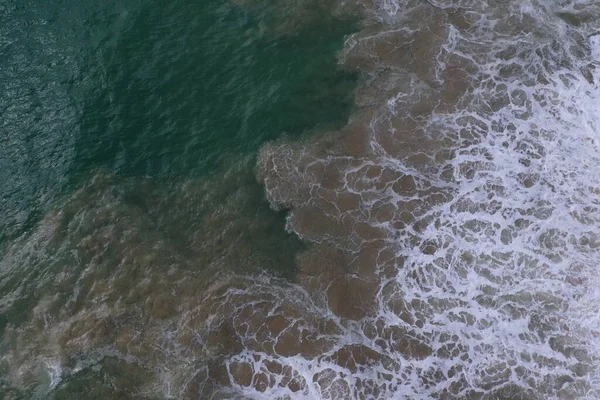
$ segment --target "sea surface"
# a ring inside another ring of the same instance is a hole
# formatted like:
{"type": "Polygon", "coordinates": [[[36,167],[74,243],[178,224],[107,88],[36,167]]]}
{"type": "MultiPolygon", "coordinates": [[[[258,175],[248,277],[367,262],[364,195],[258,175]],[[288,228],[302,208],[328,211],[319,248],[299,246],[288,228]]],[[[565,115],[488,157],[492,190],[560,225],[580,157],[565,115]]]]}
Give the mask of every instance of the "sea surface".
{"type": "Polygon", "coordinates": [[[0,399],[600,399],[600,2],[584,0],[181,0],[83,1],[0,0],[0,399]]]}

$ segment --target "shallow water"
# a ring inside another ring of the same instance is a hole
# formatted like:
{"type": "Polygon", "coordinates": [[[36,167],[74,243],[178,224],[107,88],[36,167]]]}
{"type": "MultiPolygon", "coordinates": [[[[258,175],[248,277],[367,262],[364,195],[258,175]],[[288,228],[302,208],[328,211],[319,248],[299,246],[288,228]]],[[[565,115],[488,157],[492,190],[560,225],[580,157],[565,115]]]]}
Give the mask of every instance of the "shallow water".
{"type": "MultiPolygon", "coordinates": [[[[84,57],[108,88],[71,102],[85,116],[73,124],[80,133],[59,147],[65,169],[53,185],[31,184],[18,204],[8,195],[6,226],[15,227],[5,236],[0,283],[3,327],[0,389],[10,398],[114,398],[228,398],[592,399],[600,397],[599,350],[599,193],[600,6],[592,1],[384,1],[370,2],[239,2],[157,8],[142,3],[124,13],[130,20],[117,25],[109,12],[100,13],[115,31],[96,38],[117,48],[104,52],[91,45],[84,57]],[[194,47],[208,36],[206,49],[194,47]]],[[[34,163],[9,174],[23,180],[40,176],[34,163]]]]}

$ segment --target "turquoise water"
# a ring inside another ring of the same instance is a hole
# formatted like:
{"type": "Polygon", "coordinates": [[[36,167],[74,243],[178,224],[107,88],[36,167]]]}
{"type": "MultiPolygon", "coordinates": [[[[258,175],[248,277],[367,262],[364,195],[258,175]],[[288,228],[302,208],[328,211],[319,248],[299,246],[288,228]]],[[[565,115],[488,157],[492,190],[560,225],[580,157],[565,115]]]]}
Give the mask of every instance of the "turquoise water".
{"type": "Polygon", "coordinates": [[[118,392],[127,399],[144,378],[159,379],[151,372],[154,359],[144,360],[135,368],[117,357],[88,361],[117,339],[110,335],[88,348],[74,350],[63,337],[58,352],[46,348],[51,327],[94,313],[95,306],[119,304],[113,316],[125,324],[152,325],[152,321],[130,317],[147,299],[129,290],[145,277],[152,282],[151,293],[168,293],[161,301],[175,306],[182,295],[172,294],[182,278],[199,291],[224,270],[247,273],[263,271],[294,279],[294,257],[303,245],[284,229],[284,215],[271,210],[254,175],[255,154],[261,145],[284,134],[294,138],[310,130],[337,128],[348,118],[356,76],[338,70],[335,54],[354,25],[331,18],[327,13],[307,13],[288,26],[277,19],[285,5],[265,2],[237,3],[224,0],[182,1],[83,2],[66,0],[52,4],[42,1],[0,1],[0,257],[0,353],[0,393],[9,398],[113,398],[118,392]],[[130,268],[125,259],[150,255],[158,261],[130,268]],[[111,282],[110,294],[94,297],[101,282],[111,282]],[[53,381],[49,360],[59,360],[62,370],[53,381]],[[38,323],[35,310],[46,305],[46,325],[38,323]],[[121,392],[113,388],[119,376],[130,381],[121,392]],[[175,269],[172,280],[164,275],[175,269]]]}

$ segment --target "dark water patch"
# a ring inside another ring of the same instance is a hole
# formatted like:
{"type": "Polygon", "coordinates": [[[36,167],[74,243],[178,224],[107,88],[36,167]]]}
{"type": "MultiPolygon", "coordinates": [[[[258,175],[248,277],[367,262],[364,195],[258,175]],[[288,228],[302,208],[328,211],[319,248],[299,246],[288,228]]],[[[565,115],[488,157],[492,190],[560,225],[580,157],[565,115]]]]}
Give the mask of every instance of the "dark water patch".
{"type": "Polygon", "coordinates": [[[355,76],[337,70],[334,54],[353,26],[330,19],[328,24],[305,29],[301,35],[275,38],[260,30],[265,14],[222,1],[186,2],[146,5],[116,45],[87,58],[83,69],[98,81],[97,90],[86,102],[81,120],[83,133],[76,142],[76,164],[78,171],[82,166],[101,165],[120,174],[159,176],[193,175],[209,172],[227,161],[224,157],[225,152],[244,153],[256,151],[260,145],[284,132],[298,134],[319,124],[339,125],[347,118],[355,76]]]}
{"type": "Polygon", "coordinates": [[[63,1],[58,4],[36,1],[1,1],[0,6],[0,52],[2,59],[0,66],[0,248],[10,239],[32,227],[68,182],[67,175],[74,157],[73,146],[76,137],[82,133],[78,121],[81,111],[81,104],[89,86],[94,84],[81,73],[80,62],[84,53],[98,42],[107,43],[122,31],[126,15],[132,15],[137,2],[128,2],[127,6],[110,2],[93,2],[84,4],[74,1],[63,1]]]}
{"type": "Polygon", "coordinates": [[[321,32],[326,32],[341,21],[345,21],[349,23],[357,23],[365,17],[363,6],[358,2],[339,0],[300,0],[292,2],[284,0],[229,0],[234,4],[238,5],[256,15],[260,16],[260,30],[269,36],[278,37],[293,36],[301,34],[307,30],[317,30],[321,32]]]}
{"type": "Polygon", "coordinates": [[[341,72],[336,68],[335,52],[354,25],[321,15],[318,24],[303,24],[297,35],[278,36],[264,26],[274,14],[266,3],[259,8],[222,1],[130,2],[126,5],[108,2],[85,4],[67,1],[55,6],[34,2],[2,2],[1,48],[4,60],[0,68],[0,210],[0,248],[9,239],[31,230],[57,198],[82,185],[91,170],[101,166],[109,172],[133,176],[190,177],[212,172],[229,163],[226,154],[248,154],[283,132],[296,135],[317,125],[339,125],[347,118],[355,76],[341,72]]]}

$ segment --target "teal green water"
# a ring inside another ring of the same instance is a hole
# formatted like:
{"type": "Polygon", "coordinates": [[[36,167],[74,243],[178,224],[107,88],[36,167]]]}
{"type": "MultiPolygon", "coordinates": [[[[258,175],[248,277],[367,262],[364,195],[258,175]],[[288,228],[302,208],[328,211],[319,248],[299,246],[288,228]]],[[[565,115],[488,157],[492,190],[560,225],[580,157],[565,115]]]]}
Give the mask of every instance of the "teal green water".
{"type": "Polygon", "coordinates": [[[294,135],[323,123],[341,123],[347,114],[354,77],[337,71],[334,54],[351,25],[330,20],[287,35],[269,29],[269,22],[279,10],[257,2],[239,6],[226,1],[197,1],[89,2],[62,1],[51,5],[41,1],[3,1],[0,10],[3,22],[0,28],[2,59],[0,66],[0,108],[2,115],[2,132],[0,136],[0,188],[3,214],[0,239],[17,234],[37,219],[60,192],[79,185],[91,168],[101,168],[115,174],[156,177],[195,176],[210,172],[226,163],[230,154],[255,152],[262,143],[285,132],[294,135]]]}
{"type": "MultiPolygon", "coordinates": [[[[75,324],[60,334],[67,338],[78,325],[72,321],[93,314],[98,307],[119,300],[112,319],[124,325],[156,327],[163,314],[161,302],[172,308],[188,289],[181,281],[200,291],[220,268],[245,273],[265,269],[292,279],[294,254],[303,246],[284,230],[284,216],[271,211],[253,174],[256,151],[267,141],[285,134],[295,137],[315,128],[335,128],[347,119],[356,76],[338,70],[334,55],[353,26],[320,13],[299,13],[305,18],[281,24],[280,15],[287,5],[276,2],[235,3],[226,0],[128,1],[0,1],[0,280],[0,392],[0,398],[114,398],[115,381],[122,377],[135,387],[140,376],[154,380],[152,366],[141,362],[135,367],[110,356],[88,361],[116,340],[111,334],[94,342],[101,347],[75,351],[62,337],[51,349],[47,334],[59,324],[75,324]],[[148,310],[153,316],[132,317],[146,303],[143,292],[161,297],[148,310]],[[49,359],[63,362],[61,378],[53,381],[49,359]],[[125,270],[126,260],[153,259],[125,270]],[[95,298],[104,281],[114,284],[109,291],[95,298]],[[137,293],[130,289],[142,280],[150,283],[137,293]],[[42,325],[37,318],[39,309],[45,310],[42,325]]],[[[303,3],[310,10],[313,2],[303,3]]]]}

